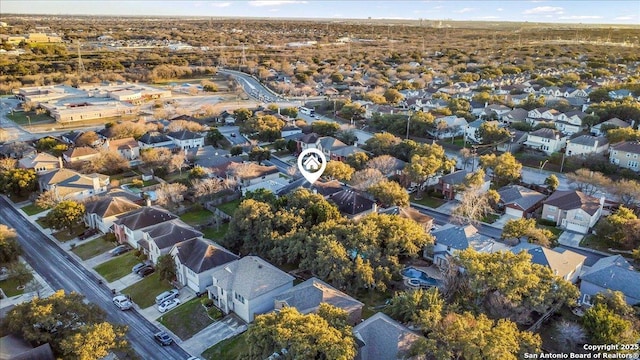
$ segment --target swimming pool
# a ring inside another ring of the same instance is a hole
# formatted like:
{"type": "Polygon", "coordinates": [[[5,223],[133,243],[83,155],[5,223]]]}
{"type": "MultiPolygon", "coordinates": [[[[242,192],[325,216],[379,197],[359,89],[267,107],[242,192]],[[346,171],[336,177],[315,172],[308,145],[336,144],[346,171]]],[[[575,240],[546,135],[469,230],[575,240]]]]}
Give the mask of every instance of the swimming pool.
{"type": "Polygon", "coordinates": [[[432,286],[440,286],[440,281],[436,279],[431,277],[425,272],[421,270],[417,269],[413,267],[407,267],[401,271],[402,276],[406,279],[411,286],[423,286],[427,287],[432,286]]]}

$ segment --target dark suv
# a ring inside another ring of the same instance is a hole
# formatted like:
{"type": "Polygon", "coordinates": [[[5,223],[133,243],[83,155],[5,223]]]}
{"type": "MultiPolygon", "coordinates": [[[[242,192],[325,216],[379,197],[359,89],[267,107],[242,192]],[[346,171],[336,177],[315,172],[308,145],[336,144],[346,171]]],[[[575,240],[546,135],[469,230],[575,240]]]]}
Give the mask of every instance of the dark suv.
{"type": "Polygon", "coordinates": [[[162,331],[155,334],[154,335],[154,339],[163,346],[167,346],[172,344],[173,340],[166,332],[162,331]]]}
{"type": "Polygon", "coordinates": [[[155,270],[153,267],[149,266],[148,267],[144,267],[137,272],[140,277],[145,277],[155,272],[155,270]]]}

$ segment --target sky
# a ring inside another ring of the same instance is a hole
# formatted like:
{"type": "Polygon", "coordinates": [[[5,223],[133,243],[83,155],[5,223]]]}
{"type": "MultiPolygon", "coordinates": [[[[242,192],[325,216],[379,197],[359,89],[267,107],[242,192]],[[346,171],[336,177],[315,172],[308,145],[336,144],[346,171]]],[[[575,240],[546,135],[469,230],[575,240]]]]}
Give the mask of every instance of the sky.
{"type": "Polygon", "coordinates": [[[556,1],[530,0],[492,1],[418,1],[363,1],[307,0],[269,0],[247,1],[219,0],[202,1],[174,0],[157,1],[145,0],[77,0],[73,1],[47,0],[1,0],[0,14],[103,15],[162,16],[260,17],[286,18],[371,19],[402,19],[502,21],[517,21],[566,23],[640,24],[640,0],[610,1],[556,1]]]}

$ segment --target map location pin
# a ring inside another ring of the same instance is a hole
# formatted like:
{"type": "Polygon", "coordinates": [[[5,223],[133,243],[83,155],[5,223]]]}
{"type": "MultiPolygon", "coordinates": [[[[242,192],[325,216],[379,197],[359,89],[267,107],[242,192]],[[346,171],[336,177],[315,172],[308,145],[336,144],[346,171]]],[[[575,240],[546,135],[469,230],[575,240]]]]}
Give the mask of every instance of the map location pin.
{"type": "Polygon", "coordinates": [[[314,148],[310,148],[305,150],[298,156],[297,163],[300,172],[308,182],[312,184],[319,179],[322,174],[326,168],[327,161],[323,153],[318,149],[314,148]]]}

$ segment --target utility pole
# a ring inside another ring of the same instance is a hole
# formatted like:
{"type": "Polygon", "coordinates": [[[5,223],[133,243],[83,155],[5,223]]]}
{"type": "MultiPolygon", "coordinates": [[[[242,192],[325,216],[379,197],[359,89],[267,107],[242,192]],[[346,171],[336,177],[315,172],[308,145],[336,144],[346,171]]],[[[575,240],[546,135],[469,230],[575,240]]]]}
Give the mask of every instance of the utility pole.
{"type": "Polygon", "coordinates": [[[79,76],[84,73],[85,69],[81,56],[80,47],[80,40],[77,40],[77,46],[78,58],[77,75],[79,76]]]}

